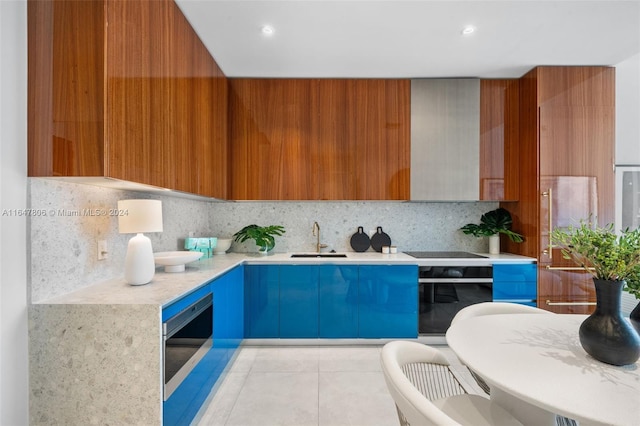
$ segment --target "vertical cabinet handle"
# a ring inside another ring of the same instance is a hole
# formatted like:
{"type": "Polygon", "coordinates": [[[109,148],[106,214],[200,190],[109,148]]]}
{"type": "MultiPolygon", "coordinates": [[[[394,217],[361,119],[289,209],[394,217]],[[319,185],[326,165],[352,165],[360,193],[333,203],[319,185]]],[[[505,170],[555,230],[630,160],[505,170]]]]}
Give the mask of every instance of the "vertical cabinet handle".
{"type": "Polygon", "coordinates": [[[548,249],[543,250],[543,254],[548,255],[550,261],[552,259],[552,253],[553,246],[551,238],[551,233],[553,228],[553,224],[552,205],[553,199],[552,188],[547,189],[549,190],[542,192],[542,197],[548,197],[548,249]]]}

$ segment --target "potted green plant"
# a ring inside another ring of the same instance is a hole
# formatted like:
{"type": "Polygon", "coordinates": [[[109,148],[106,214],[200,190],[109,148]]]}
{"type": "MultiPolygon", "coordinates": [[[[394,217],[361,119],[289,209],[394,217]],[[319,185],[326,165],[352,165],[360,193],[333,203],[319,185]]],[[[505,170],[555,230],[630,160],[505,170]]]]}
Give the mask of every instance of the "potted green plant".
{"type": "Polygon", "coordinates": [[[489,237],[490,247],[489,253],[496,254],[500,253],[499,242],[499,234],[504,234],[508,236],[511,241],[519,243],[525,240],[523,236],[511,230],[511,227],[513,222],[510,214],[505,208],[499,208],[481,215],[480,224],[468,224],[460,228],[463,233],[472,235],[476,237],[489,237]]]}
{"type": "Polygon", "coordinates": [[[256,244],[260,249],[260,253],[266,254],[275,247],[275,236],[281,236],[285,231],[284,227],[279,225],[259,226],[255,224],[251,224],[244,227],[233,235],[236,242],[244,242],[250,239],[254,240],[256,244]]]}
{"type": "Polygon", "coordinates": [[[625,365],[634,363],[640,356],[640,336],[621,315],[620,310],[621,293],[623,288],[637,296],[640,291],[640,229],[622,231],[618,236],[613,229],[613,223],[602,228],[588,221],[581,220],[579,225],[553,229],[550,236],[553,244],[560,249],[564,258],[569,259],[592,275],[596,292],[596,310],[580,325],[579,338],[584,350],[598,360],[615,365],[625,365]]]}

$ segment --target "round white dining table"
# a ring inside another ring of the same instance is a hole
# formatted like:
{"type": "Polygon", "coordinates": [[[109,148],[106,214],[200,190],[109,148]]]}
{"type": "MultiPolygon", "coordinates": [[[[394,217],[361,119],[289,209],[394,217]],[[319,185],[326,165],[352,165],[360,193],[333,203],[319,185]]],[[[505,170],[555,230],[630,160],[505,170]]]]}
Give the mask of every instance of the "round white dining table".
{"type": "Polygon", "coordinates": [[[640,363],[624,366],[613,366],[596,360],[586,353],[580,344],[578,334],[579,327],[586,315],[497,314],[470,318],[458,321],[447,330],[446,342],[463,363],[482,377],[491,387],[491,398],[510,412],[525,425],[555,424],[555,414],[577,420],[580,425],[640,425],[640,363]]]}

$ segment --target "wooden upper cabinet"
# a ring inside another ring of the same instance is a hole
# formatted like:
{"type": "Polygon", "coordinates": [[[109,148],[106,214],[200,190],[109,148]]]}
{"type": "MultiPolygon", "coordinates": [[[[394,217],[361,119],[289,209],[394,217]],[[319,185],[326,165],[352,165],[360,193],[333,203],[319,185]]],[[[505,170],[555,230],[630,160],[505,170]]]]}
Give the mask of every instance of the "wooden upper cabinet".
{"type": "Polygon", "coordinates": [[[519,112],[519,79],[482,79],[480,85],[480,200],[498,201],[517,200],[519,196],[519,175],[518,171],[519,151],[519,127],[518,122],[519,112]]]}
{"type": "Polygon", "coordinates": [[[29,176],[102,176],[104,171],[104,98],[103,94],[104,66],[103,54],[105,21],[104,8],[102,2],[54,1],[28,1],[28,168],[29,176]]]}
{"type": "Polygon", "coordinates": [[[229,107],[230,127],[230,199],[246,200],[408,200],[409,189],[408,172],[410,158],[409,145],[409,80],[230,79],[229,107]]]}
{"type": "Polygon", "coordinates": [[[60,0],[55,2],[30,0],[28,4],[29,62],[29,176],[73,176],[86,177],[103,176],[209,196],[227,198],[227,85],[225,77],[173,0],[149,1],[90,1],[60,0]]]}

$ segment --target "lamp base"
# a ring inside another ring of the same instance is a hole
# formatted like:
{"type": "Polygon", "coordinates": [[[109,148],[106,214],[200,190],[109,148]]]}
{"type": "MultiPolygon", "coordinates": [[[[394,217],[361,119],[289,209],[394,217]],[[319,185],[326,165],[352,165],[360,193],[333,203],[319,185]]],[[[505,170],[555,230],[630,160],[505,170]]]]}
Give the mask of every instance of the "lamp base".
{"type": "Polygon", "coordinates": [[[127,283],[133,285],[143,285],[148,283],[153,279],[155,272],[155,265],[151,242],[149,238],[140,233],[129,240],[125,262],[125,272],[124,276],[127,283]]]}

